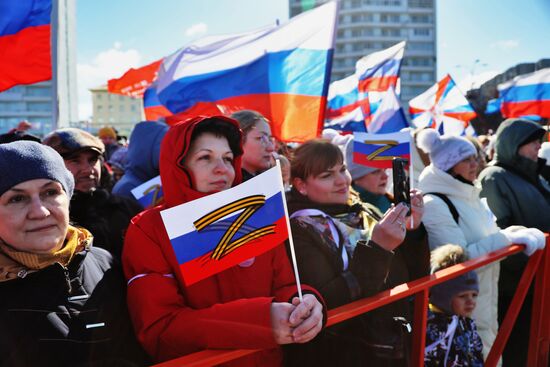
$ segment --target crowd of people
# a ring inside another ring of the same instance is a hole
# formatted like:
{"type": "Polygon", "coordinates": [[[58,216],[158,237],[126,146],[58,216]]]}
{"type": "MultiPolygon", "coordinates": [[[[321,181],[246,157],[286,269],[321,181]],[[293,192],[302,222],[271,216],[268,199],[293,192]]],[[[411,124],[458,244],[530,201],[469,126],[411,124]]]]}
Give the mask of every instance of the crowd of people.
{"type": "MultiPolygon", "coordinates": [[[[541,144],[546,131],[537,123],[522,119],[506,119],[492,137],[441,136],[434,129],[415,130],[412,169],[418,171],[410,192],[410,204],[396,203],[388,188],[388,172],[353,162],[353,136],[332,131],[292,148],[272,138],[270,121],[256,111],[242,110],[227,116],[197,117],[169,126],[161,122],[144,121],[136,124],[127,144],[121,144],[116,130],[105,126],[95,135],[76,128],[57,129],[41,139],[17,129],[0,136],[0,299],[0,366],[146,366],[206,349],[262,349],[226,366],[410,366],[414,304],[408,297],[327,328],[327,311],[515,243],[526,246],[524,251],[431,288],[425,351],[425,366],[481,366],[495,340],[499,325],[512,299],[528,257],[545,246],[544,232],[550,232],[550,162],[546,162],[541,144]],[[292,235],[303,297],[298,295],[288,242],[196,283],[186,286],[161,216],[161,211],[234,187],[273,167],[278,158],[281,165],[292,235]],[[143,208],[130,191],[160,174],[164,201],[158,206],[143,208]]],[[[525,366],[532,300],[529,294],[503,353],[502,366],[525,366]]]]}

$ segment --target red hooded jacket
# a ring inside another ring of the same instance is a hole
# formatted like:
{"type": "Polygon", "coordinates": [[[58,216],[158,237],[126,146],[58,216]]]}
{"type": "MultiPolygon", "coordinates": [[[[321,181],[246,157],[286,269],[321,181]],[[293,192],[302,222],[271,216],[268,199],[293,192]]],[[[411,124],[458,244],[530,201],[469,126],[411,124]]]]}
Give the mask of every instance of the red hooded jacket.
{"type": "MultiPolygon", "coordinates": [[[[179,164],[189,149],[192,132],[205,118],[198,117],[171,127],[161,144],[160,171],[165,200],[163,205],[146,211],[134,217],[127,231],[122,259],[125,275],[128,280],[128,306],[138,339],[154,361],[161,362],[205,349],[257,349],[273,348],[227,364],[229,366],[282,366],[282,351],[273,338],[270,316],[271,302],[287,302],[297,293],[295,279],[284,246],[279,246],[255,258],[253,264],[247,267],[238,265],[187,287],[182,281],[177,261],[161,219],[160,211],[207,195],[193,189],[190,174],[179,164]]],[[[234,161],[235,175],[233,186],[241,182],[240,152],[236,152],[234,161]]],[[[227,121],[238,128],[237,121],[224,117],[216,117],[227,121]]]]}

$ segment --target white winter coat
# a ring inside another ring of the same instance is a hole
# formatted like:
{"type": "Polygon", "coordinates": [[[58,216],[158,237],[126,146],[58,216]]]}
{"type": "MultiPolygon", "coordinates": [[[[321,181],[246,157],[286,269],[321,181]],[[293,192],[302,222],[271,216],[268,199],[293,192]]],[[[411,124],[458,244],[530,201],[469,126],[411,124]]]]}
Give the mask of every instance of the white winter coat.
{"type": "MultiPolygon", "coordinates": [[[[435,192],[446,194],[455,206],[459,214],[458,226],[453,218],[448,206],[442,199],[433,195],[426,195],[424,199],[425,205],[425,211],[423,221],[428,233],[430,249],[446,244],[457,244],[464,248],[468,258],[474,258],[511,244],[495,223],[495,218],[486,203],[482,202],[479,195],[480,189],[471,185],[461,182],[433,165],[429,165],[423,171],[419,179],[419,187],[424,193],[435,192]]],[[[474,316],[484,347],[483,353],[486,358],[495,339],[498,329],[498,291],[499,263],[493,263],[477,270],[480,289],[474,316]]]]}

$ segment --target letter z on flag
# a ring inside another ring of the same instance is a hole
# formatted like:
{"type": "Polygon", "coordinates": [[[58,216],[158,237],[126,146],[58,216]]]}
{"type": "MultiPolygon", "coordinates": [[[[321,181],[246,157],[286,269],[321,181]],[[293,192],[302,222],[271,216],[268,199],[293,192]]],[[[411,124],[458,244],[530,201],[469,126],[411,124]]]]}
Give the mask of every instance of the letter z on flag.
{"type": "Polygon", "coordinates": [[[401,158],[410,159],[410,146],[411,136],[409,131],[384,134],[373,134],[358,132],[354,132],[353,151],[353,162],[371,167],[382,168],[391,168],[393,158],[397,157],[401,158]]]}
{"type": "Polygon", "coordinates": [[[284,198],[279,167],[274,167],[242,184],[227,190],[162,211],[161,216],[178,262],[184,283],[190,285],[265,252],[283,243],[288,237],[283,202],[284,198]]]}

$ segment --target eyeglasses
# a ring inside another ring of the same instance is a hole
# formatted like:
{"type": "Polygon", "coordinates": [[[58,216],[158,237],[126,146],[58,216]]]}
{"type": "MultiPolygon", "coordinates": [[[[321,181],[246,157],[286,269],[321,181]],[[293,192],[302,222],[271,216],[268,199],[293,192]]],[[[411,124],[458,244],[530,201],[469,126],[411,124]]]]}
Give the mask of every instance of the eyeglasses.
{"type": "Polygon", "coordinates": [[[262,134],[262,135],[253,138],[260,142],[263,146],[267,146],[275,143],[274,139],[275,138],[266,134],[262,134]]]}

